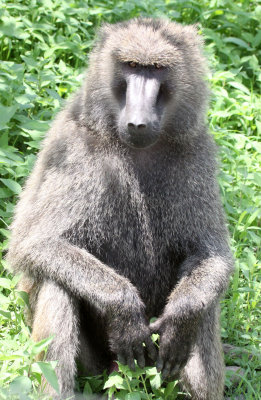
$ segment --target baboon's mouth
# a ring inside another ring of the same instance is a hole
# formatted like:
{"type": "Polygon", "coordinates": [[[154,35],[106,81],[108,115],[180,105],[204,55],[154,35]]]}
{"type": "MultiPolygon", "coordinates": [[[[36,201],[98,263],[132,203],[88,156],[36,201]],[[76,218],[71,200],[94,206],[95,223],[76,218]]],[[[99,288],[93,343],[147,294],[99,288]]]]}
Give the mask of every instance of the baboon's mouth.
{"type": "Polygon", "coordinates": [[[120,140],[130,147],[134,148],[141,149],[147,148],[153,146],[158,140],[160,135],[158,132],[147,134],[132,134],[129,132],[127,132],[123,134],[118,135],[120,136],[120,140]]]}

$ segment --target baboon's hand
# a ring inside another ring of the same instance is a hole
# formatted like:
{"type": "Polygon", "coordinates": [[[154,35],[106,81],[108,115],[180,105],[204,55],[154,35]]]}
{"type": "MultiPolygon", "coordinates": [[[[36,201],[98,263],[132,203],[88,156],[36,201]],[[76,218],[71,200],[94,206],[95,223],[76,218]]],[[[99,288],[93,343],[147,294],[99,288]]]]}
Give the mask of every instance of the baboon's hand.
{"type": "Polygon", "coordinates": [[[144,307],[142,303],[141,304],[137,303],[121,308],[120,306],[111,314],[108,329],[110,347],[113,352],[117,355],[117,359],[123,364],[128,364],[131,369],[135,369],[134,359],[136,359],[140,367],[144,369],[145,363],[145,350],[152,360],[156,360],[157,354],[155,347],[151,339],[151,335],[148,322],[147,321],[144,312],[144,307]],[[145,348],[143,343],[145,343],[145,348]]]}
{"type": "Polygon", "coordinates": [[[163,314],[160,318],[150,325],[151,333],[158,333],[160,336],[160,342],[158,358],[156,364],[158,372],[162,372],[163,379],[170,377],[174,377],[185,365],[188,359],[197,334],[197,323],[193,320],[188,319],[184,320],[173,315],[169,314],[163,314]]]}

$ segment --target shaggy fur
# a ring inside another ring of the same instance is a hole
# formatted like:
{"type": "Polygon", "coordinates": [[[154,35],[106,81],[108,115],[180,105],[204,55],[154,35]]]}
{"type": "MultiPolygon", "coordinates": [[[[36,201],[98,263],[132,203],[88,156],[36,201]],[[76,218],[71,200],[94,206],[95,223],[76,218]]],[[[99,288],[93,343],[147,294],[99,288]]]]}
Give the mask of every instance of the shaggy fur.
{"type": "Polygon", "coordinates": [[[144,365],[143,340],[152,359],[154,351],[149,338],[152,331],[160,333],[160,347],[157,364],[166,377],[180,375],[185,388],[191,392],[193,400],[221,400],[223,396],[223,360],[219,330],[219,300],[227,285],[232,265],[225,224],[216,180],[214,146],[212,138],[206,133],[205,116],[208,92],[204,78],[206,62],[202,54],[201,41],[194,27],[181,25],[164,20],[137,19],[113,25],[105,25],[101,30],[94,50],[90,58],[90,65],[84,85],[64,110],[60,112],[47,135],[33,171],[26,184],[16,209],[7,261],[15,273],[23,271],[22,287],[29,292],[32,306],[33,337],[38,340],[55,333],[55,337],[48,350],[47,359],[59,359],[58,374],[62,399],[73,392],[76,359],[80,357],[87,372],[93,374],[102,372],[116,355],[132,366],[134,357],[144,365]],[[167,68],[169,99],[165,106],[161,122],[161,132],[159,141],[149,148],[139,150],[128,147],[118,137],[119,104],[112,91],[122,79],[120,68],[121,63],[132,61],[145,65],[159,64],[167,68]],[[149,317],[160,317],[149,327],[149,317]]]}

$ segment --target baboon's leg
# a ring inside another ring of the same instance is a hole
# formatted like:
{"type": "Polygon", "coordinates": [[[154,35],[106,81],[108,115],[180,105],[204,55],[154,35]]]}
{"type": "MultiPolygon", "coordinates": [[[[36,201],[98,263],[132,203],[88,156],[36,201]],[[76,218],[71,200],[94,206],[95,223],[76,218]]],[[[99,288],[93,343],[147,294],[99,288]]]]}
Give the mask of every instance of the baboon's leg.
{"type": "Polygon", "coordinates": [[[78,303],[75,298],[54,282],[49,281],[44,283],[40,290],[35,311],[33,322],[33,329],[32,336],[35,341],[39,341],[54,334],[54,338],[47,350],[46,360],[58,360],[58,364],[56,371],[60,387],[61,396],[59,397],[53,388],[45,381],[43,385],[43,391],[54,397],[63,399],[73,394],[74,382],[76,370],[76,359],[78,348],[78,335],[79,337],[78,327],[79,323],[78,318],[78,303]]]}
{"type": "Polygon", "coordinates": [[[97,310],[94,309],[88,304],[81,300],[79,309],[80,311],[80,332],[79,339],[80,343],[79,347],[80,349],[78,357],[79,373],[85,375],[97,375],[102,373],[106,368],[108,372],[112,364],[112,361],[116,359],[116,355],[114,355],[110,352],[109,347],[108,337],[106,333],[106,324],[103,316],[99,314],[97,310]]]}
{"type": "Polygon", "coordinates": [[[190,393],[193,400],[220,400],[224,398],[223,392],[224,390],[224,366],[223,353],[220,336],[219,317],[219,307],[214,307],[213,309],[209,310],[205,316],[199,331],[199,334],[192,355],[184,369],[181,376],[184,386],[190,393]]]}

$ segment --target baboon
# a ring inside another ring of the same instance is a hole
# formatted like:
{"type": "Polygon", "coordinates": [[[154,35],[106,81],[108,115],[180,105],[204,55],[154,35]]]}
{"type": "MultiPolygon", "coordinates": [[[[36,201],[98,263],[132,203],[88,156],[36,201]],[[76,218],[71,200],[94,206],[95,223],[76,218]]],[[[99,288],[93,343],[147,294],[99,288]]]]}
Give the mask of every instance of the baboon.
{"type": "Polygon", "coordinates": [[[141,367],[157,357],[157,367],[164,377],[178,377],[195,400],[219,400],[223,398],[223,360],[219,329],[219,298],[226,288],[233,263],[228,245],[227,234],[216,178],[215,145],[207,130],[205,118],[208,94],[206,80],[206,61],[202,53],[202,44],[195,27],[182,25],[163,19],[140,18],[101,27],[90,60],[90,64],[84,84],[74,97],[58,115],[44,141],[33,171],[26,184],[16,208],[7,260],[14,272],[23,272],[22,287],[30,293],[32,312],[32,335],[36,341],[53,334],[54,338],[47,351],[47,359],[58,360],[57,373],[63,399],[73,393],[77,358],[88,374],[97,374],[109,367],[114,359],[133,367],[135,358],[141,367]],[[158,355],[150,337],[152,331],[161,334],[158,355]],[[158,318],[153,324],[148,323],[153,316],[158,318]]]}

